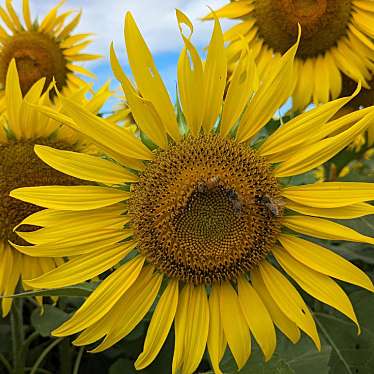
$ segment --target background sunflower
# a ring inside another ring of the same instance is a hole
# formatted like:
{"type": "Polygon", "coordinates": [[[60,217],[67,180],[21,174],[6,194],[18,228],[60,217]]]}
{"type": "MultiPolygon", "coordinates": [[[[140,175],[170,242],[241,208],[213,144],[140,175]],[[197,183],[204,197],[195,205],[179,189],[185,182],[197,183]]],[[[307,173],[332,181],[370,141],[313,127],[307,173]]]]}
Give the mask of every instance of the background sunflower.
{"type": "MultiPolygon", "coordinates": [[[[29,0],[23,0],[23,21],[18,15],[12,4],[12,0],[6,0],[5,7],[0,7],[0,17],[5,27],[0,27],[0,84],[2,88],[0,92],[0,111],[4,110],[6,105],[3,98],[7,71],[11,60],[15,58],[20,78],[20,84],[22,95],[26,94],[34,84],[42,78],[45,78],[44,92],[54,79],[57,89],[66,93],[83,87],[87,84],[77,74],[93,78],[95,77],[91,72],[76,63],[82,61],[94,60],[101,56],[81,52],[92,42],[88,39],[91,34],[72,34],[80,21],[81,11],[71,19],[72,11],[59,13],[59,9],[64,1],[60,1],[41,21],[32,19],[30,11],[29,0]]],[[[54,96],[54,91],[50,91],[54,96]]]]}
{"type": "MultiPolygon", "coordinates": [[[[236,64],[243,49],[248,48],[254,51],[255,56],[260,72],[266,74],[267,67],[278,60],[295,41],[297,37],[297,24],[301,24],[302,34],[300,43],[295,60],[295,87],[292,94],[294,110],[303,110],[310,102],[323,103],[331,99],[335,99],[340,95],[342,88],[342,73],[356,82],[361,81],[364,88],[369,88],[374,59],[374,46],[372,40],[374,36],[374,8],[372,0],[327,0],[305,1],[281,0],[233,0],[214,12],[218,17],[239,20],[240,22],[224,33],[224,38],[228,43],[227,54],[231,68],[236,64]]],[[[212,13],[204,19],[213,19],[212,13]]]]}

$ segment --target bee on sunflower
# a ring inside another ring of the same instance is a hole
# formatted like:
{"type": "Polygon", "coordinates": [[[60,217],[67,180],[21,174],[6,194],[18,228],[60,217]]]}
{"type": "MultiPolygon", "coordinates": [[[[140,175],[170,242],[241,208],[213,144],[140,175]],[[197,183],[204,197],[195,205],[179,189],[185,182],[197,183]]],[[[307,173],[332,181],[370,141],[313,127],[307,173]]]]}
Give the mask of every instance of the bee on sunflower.
{"type": "MultiPolygon", "coordinates": [[[[59,14],[59,9],[64,1],[60,1],[40,22],[31,18],[29,0],[23,0],[22,4],[23,22],[16,12],[12,4],[12,0],[6,0],[4,8],[0,6],[0,17],[6,28],[0,27],[0,112],[4,111],[5,101],[4,96],[7,70],[12,59],[16,60],[22,95],[26,94],[34,84],[42,78],[46,78],[43,90],[47,89],[54,79],[57,89],[66,93],[84,87],[86,83],[77,74],[83,75],[94,78],[94,74],[76,63],[82,61],[95,60],[101,56],[81,52],[92,42],[88,38],[91,34],[72,34],[80,21],[81,13],[79,13],[69,21],[72,11],[67,11],[59,14]]],[[[55,90],[49,91],[54,96],[55,90]]]]}
{"type": "MultiPolygon", "coordinates": [[[[269,64],[279,59],[297,39],[297,25],[301,24],[302,34],[295,61],[295,75],[296,81],[295,88],[292,94],[294,110],[303,110],[310,102],[319,103],[324,103],[339,96],[342,89],[342,73],[356,82],[361,81],[364,88],[369,88],[369,82],[374,65],[374,45],[372,40],[374,36],[374,3],[370,0],[232,0],[227,4],[214,12],[218,17],[238,20],[242,21],[227,31],[224,36],[229,45],[227,49],[228,58],[232,69],[239,57],[242,50],[248,47],[253,50],[260,70],[264,71],[269,64]]],[[[209,19],[214,18],[213,13],[204,18],[209,19]]]]}
{"type": "Polygon", "coordinates": [[[115,266],[115,270],[103,280],[71,318],[52,332],[56,337],[79,333],[73,344],[80,346],[100,342],[91,352],[100,352],[112,346],[130,333],[155,304],[142,351],[134,365],[142,370],[156,358],[174,322],[175,342],[172,372],[195,373],[207,347],[214,371],[221,374],[220,362],[228,345],[239,368],[243,367],[250,356],[252,334],[268,360],[276,347],[276,326],[295,344],[300,338],[301,331],[305,332],[320,349],[320,342],[313,315],[286,273],[309,294],[345,314],[359,327],[351,302],[334,278],[374,291],[373,284],[367,275],[349,262],[308,238],[354,241],[373,244],[374,239],[328,219],[346,219],[372,214],[374,209],[366,201],[374,199],[372,184],[331,182],[294,186],[288,185],[289,177],[313,170],[347,146],[355,136],[365,130],[374,118],[374,107],[352,113],[334,120],[330,118],[354,96],[341,98],[315,108],[292,119],[255,147],[252,142],[292,92],[294,63],[298,42],[273,63],[267,74],[259,78],[252,53],[244,49],[225,94],[227,64],[221,27],[216,18],[205,64],[192,43],[193,24],[182,12],[176,11],[184,46],[178,64],[178,90],[184,120],[178,125],[176,113],[147,46],[131,14],[125,16],[125,40],[129,62],[136,84],[136,88],[123,71],[112,46],[110,54],[113,71],[121,83],[133,116],[143,136],[122,130],[104,119],[96,117],[69,99],[62,99],[63,115],[45,107],[38,108],[46,115],[80,132],[106,150],[106,159],[40,145],[34,148],[38,156],[51,167],[80,179],[103,183],[99,185],[33,187],[13,190],[10,196],[45,208],[42,222],[39,213],[29,216],[25,222],[43,227],[37,231],[19,234],[32,245],[15,245],[19,251],[30,256],[68,256],[69,260],[58,268],[25,283],[36,288],[64,287],[90,279],[115,266]]]}
{"type": "MultiPolygon", "coordinates": [[[[65,150],[89,152],[94,148],[79,133],[53,120],[49,119],[30,106],[30,104],[40,104],[57,107],[50,102],[50,92],[52,85],[45,91],[46,78],[37,81],[23,98],[15,60],[13,59],[10,63],[6,78],[4,98],[7,110],[1,115],[0,132],[0,248],[0,295],[5,296],[13,295],[20,279],[30,279],[54,268],[63,262],[62,258],[32,257],[19,253],[10,243],[26,244],[13,231],[14,227],[18,227],[22,221],[26,220],[18,229],[30,232],[36,228],[26,222],[28,215],[41,210],[37,206],[19,201],[9,196],[10,191],[18,187],[48,185],[80,185],[83,181],[59,172],[42,162],[34,153],[34,145],[39,144],[65,150]]],[[[88,100],[85,96],[91,87],[87,86],[71,95],[71,99],[82,104],[91,113],[97,113],[110,94],[107,86],[104,86],[88,100]]],[[[3,316],[8,315],[12,302],[12,298],[2,298],[2,310],[3,316]]],[[[40,225],[44,222],[41,217],[40,225]]]]}

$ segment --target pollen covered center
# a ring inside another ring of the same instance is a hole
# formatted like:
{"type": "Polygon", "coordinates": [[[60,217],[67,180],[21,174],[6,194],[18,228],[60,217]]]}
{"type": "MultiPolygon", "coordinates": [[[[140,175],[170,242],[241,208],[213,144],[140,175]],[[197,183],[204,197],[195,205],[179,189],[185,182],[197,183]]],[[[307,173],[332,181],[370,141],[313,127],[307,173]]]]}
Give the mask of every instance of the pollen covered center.
{"type": "Polygon", "coordinates": [[[298,30],[298,22],[301,26],[301,41],[297,52],[297,56],[304,59],[317,56],[324,53],[336,45],[341,38],[347,35],[348,26],[351,18],[352,7],[351,0],[264,0],[260,1],[255,1],[255,11],[254,15],[259,34],[265,41],[268,46],[277,52],[284,53],[296,42],[298,30]]]}
{"type": "MultiPolygon", "coordinates": [[[[34,152],[34,144],[48,145],[60,149],[72,150],[71,146],[60,142],[52,142],[45,139],[38,139],[34,141],[10,141],[8,144],[0,145],[0,217],[0,240],[5,242],[9,240],[17,244],[24,244],[18,236],[13,232],[13,228],[30,215],[42,209],[36,206],[13,198],[9,196],[10,191],[16,188],[23,187],[57,185],[77,185],[82,184],[82,181],[59,172],[53,169],[40,160],[34,152]]],[[[33,226],[22,226],[23,231],[33,230],[33,226]]]]}
{"type": "Polygon", "coordinates": [[[251,149],[215,135],[204,135],[197,138],[189,137],[165,151],[160,151],[140,177],[140,181],[134,188],[128,204],[140,250],[148,260],[169,277],[196,284],[207,284],[234,278],[258,264],[268,253],[274,244],[280,229],[280,222],[283,212],[278,184],[271,172],[270,166],[251,149]]]}
{"type": "Polygon", "coordinates": [[[20,80],[22,94],[25,95],[35,82],[44,77],[46,77],[45,90],[54,78],[56,82],[56,85],[59,90],[65,86],[67,79],[67,63],[59,43],[47,35],[36,32],[28,31],[16,34],[4,40],[0,55],[0,81],[4,88],[7,70],[11,60],[15,58],[20,80]]]}

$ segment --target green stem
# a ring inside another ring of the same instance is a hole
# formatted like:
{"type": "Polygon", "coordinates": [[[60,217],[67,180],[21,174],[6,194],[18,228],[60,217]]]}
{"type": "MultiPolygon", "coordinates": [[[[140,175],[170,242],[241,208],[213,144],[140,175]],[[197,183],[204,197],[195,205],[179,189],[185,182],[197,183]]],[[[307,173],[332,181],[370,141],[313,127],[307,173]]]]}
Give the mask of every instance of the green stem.
{"type": "Polygon", "coordinates": [[[0,361],[7,370],[9,374],[10,373],[12,372],[12,368],[9,362],[5,357],[4,355],[0,353],[0,361]]]}
{"type": "Polygon", "coordinates": [[[60,374],[71,374],[72,360],[72,350],[70,344],[69,339],[65,339],[60,345],[59,348],[59,352],[60,370],[60,374]]]}
{"type": "Polygon", "coordinates": [[[39,369],[38,368],[39,366],[51,350],[63,340],[63,338],[60,338],[55,340],[45,348],[33,366],[31,370],[30,374],[36,374],[39,369]]]}
{"type": "Polygon", "coordinates": [[[24,374],[24,358],[22,354],[22,349],[24,341],[23,318],[23,299],[14,299],[13,301],[11,313],[11,326],[12,340],[13,362],[13,374],[24,374]]]}
{"type": "Polygon", "coordinates": [[[79,370],[79,368],[82,357],[84,351],[84,347],[81,347],[79,350],[74,366],[73,370],[73,374],[78,374],[79,370]]]}

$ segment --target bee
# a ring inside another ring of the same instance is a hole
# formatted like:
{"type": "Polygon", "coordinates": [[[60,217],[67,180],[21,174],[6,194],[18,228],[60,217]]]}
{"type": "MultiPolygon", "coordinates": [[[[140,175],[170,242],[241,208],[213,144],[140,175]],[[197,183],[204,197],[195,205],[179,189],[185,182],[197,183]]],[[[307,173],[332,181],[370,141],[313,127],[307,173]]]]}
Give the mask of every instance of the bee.
{"type": "Polygon", "coordinates": [[[240,214],[242,211],[243,205],[237,193],[233,189],[229,189],[228,191],[227,189],[227,196],[228,198],[231,202],[235,213],[240,214]]]}
{"type": "Polygon", "coordinates": [[[200,181],[197,188],[199,193],[205,193],[212,190],[218,186],[220,181],[220,177],[218,176],[212,176],[206,181],[200,181]]]}
{"type": "Polygon", "coordinates": [[[259,198],[259,203],[263,205],[270,211],[273,216],[278,217],[281,215],[281,209],[285,204],[282,198],[273,198],[268,195],[264,195],[259,198]]]}

